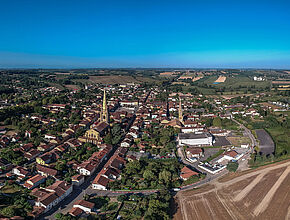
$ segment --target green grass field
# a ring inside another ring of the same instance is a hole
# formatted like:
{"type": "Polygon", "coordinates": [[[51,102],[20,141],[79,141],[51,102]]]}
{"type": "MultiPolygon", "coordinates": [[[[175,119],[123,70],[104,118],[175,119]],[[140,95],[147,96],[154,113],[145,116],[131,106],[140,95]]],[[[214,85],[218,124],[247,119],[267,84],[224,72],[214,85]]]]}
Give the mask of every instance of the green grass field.
{"type": "Polygon", "coordinates": [[[274,141],[276,146],[275,153],[278,154],[282,153],[285,149],[289,154],[290,150],[290,133],[289,129],[286,129],[282,127],[277,127],[279,128],[268,128],[267,130],[270,134],[274,141]]]}
{"type": "Polygon", "coordinates": [[[195,88],[199,90],[202,94],[208,95],[212,94],[216,94],[216,90],[223,89],[223,94],[229,94],[227,95],[234,94],[241,94],[246,93],[247,90],[251,88],[251,89],[255,90],[256,89],[265,89],[265,92],[267,87],[270,87],[270,83],[271,82],[267,81],[258,82],[246,76],[233,76],[227,77],[226,81],[218,84],[212,84],[217,80],[218,76],[207,76],[197,81],[193,84],[195,88]]]}

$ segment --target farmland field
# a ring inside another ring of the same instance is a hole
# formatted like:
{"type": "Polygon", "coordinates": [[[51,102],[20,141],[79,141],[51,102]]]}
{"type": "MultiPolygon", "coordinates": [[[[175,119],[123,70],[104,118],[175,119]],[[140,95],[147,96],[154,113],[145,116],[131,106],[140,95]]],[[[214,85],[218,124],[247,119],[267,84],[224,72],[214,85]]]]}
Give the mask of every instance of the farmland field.
{"type": "Polygon", "coordinates": [[[199,80],[203,78],[203,76],[199,76],[192,79],[193,83],[194,82],[199,80]]]}
{"type": "Polygon", "coordinates": [[[272,81],[273,84],[290,84],[290,80],[288,81],[272,81]]]}
{"type": "Polygon", "coordinates": [[[227,77],[223,76],[219,76],[219,78],[214,82],[218,83],[225,82],[227,77]]]}
{"type": "MultiPolygon", "coordinates": [[[[270,82],[266,81],[259,82],[255,81],[248,77],[244,76],[236,76],[234,77],[227,77],[225,82],[221,84],[215,84],[212,86],[217,87],[221,87],[225,86],[225,87],[229,86],[233,88],[239,88],[239,86],[254,86],[257,88],[262,88],[266,87],[270,85],[270,82]]],[[[199,83],[204,83],[210,85],[212,84],[218,79],[217,76],[211,76],[209,77],[205,77],[196,82],[199,83]]]]}
{"type": "Polygon", "coordinates": [[[71,90],[77,90],[80,88],[76,85],[65,85],[65,87],[71,90]]]}
{"type": "Polygon", "coordinates": [[[246,220],[251,219],[289,219],[290,201],[290,161],[270,165],[253,170],[247,170],[247,171],[224,177],[220,180],[215,181],[208,185],[196,190],[181,191],[177,194],[178,210],[173,219],[238,219],[242,219],[246,220]]]}
{"type": "Polygon", "coordinates": [[[120,84],[131,83],[135,83],[150,82],[155,81],[154,79],[146,77],[135,77],[129,76],[113,75],[110,75],[106,76],[91,76],[90,75],[89,80],[96,83],[105,84],[120,84]]]}
{"type": "Polygon", "coordinates": [[[217,94],[217,91],[221,91],[224,93],[221,95],[232,95],[239,94],[250,93],[254,92],[258,90],[266,90],[270,88],[270,81],[263,81],[259,82],[255,81],[249,77],[245,76],[229,76],[221,78],[217,76],[205,76],[197,81],[193,82],[193,87],[198,90],[203,94],[206,95],[217,94]],[[223,82],[221,81],[226,80],[223,82]]]}

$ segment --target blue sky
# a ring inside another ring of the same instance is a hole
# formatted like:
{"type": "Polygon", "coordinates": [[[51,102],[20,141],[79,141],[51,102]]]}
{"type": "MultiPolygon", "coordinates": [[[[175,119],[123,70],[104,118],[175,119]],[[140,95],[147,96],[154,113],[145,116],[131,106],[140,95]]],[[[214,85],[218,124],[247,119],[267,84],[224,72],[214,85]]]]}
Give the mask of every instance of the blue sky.
{"type": "Polygon", "coordinates": [[[162,0],[156,1],[147,0],[131,1],[65,0],[24,0],[0,0],[1,11],[0,16],[0,68],[13,67],[41,68],[102,67],[186,67],[253,68],[290,68],[290,1],[269,1],[245,0],[241,1],[209,0],[162,0]]]}

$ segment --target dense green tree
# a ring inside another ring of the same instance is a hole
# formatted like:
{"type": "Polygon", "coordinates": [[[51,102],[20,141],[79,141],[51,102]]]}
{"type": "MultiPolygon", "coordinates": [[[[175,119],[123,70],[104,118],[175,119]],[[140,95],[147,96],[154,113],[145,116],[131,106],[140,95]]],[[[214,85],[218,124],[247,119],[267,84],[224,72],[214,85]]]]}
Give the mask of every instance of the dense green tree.
{"type": "Polygon", "coordinates": [[[230,161],[227,165],[227,169],[231,172],[236,172],[236,170],[237,170],[239,165],[238,162],[232,162],[230,161]]]}
{"type": "Polygon", "coordinates": [[[213,119],[213,126],[216,127],[221,127],[222,125],[222,123],[220,117],[217,117],[213,119]]]}
{"type": "Polygon", "coordinates": [[[8,207],[6,207],[1,210],[1,214],[7,217],[12,217],[16,215],[16,209],[10,206],[8,207]]]}

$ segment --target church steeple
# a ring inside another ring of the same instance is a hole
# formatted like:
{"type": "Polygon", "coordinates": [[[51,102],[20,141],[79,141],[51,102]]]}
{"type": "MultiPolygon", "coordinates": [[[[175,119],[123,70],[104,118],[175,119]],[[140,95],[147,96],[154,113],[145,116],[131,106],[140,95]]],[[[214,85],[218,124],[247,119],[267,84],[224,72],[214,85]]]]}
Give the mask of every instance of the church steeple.
{"type": "Polygon", "coordinates": [[[107,122],[107,123],[109,122],[108,113],[107,105],[106,100],[106,92],[104,88],[104,90],[103,101],[100,120],[102,122],[107,122]]]}
{"type": "Polygon", "coordinates": [[[182,108],[181,99],[180,95],[179,98],[179,107],[178,114],[178,118],[180,122],[183,122],[182,108]]]}

